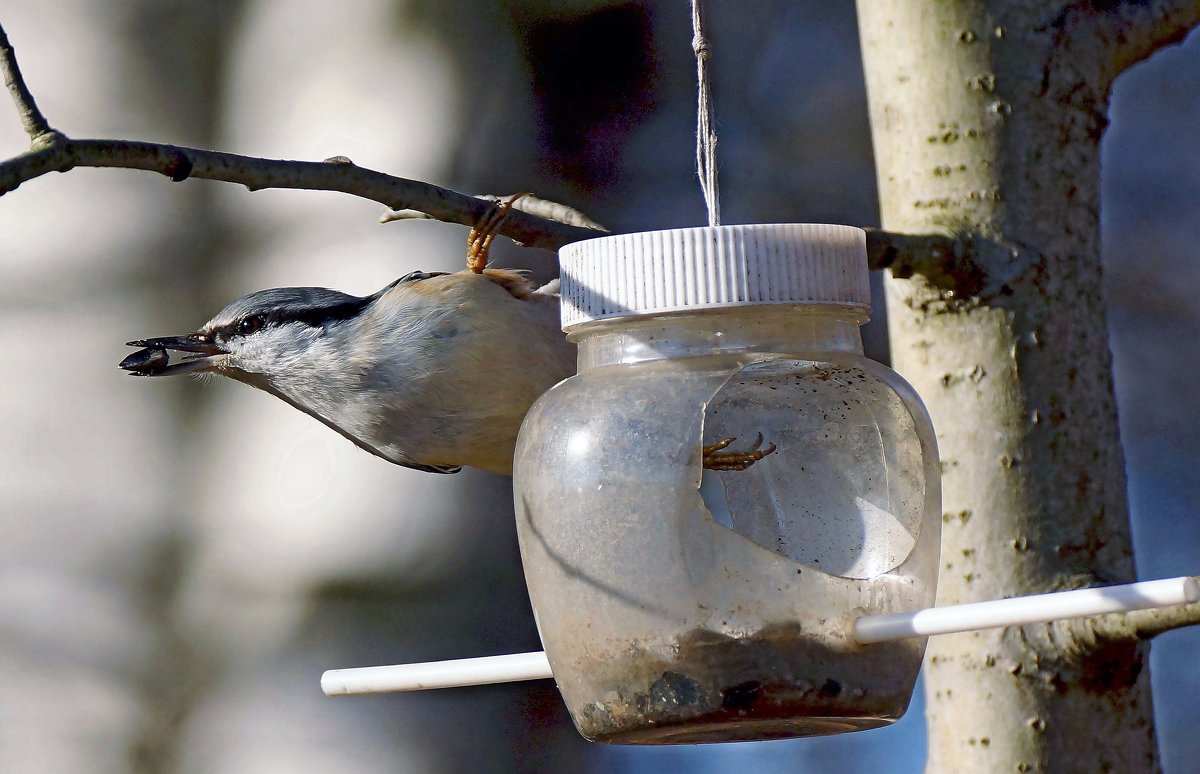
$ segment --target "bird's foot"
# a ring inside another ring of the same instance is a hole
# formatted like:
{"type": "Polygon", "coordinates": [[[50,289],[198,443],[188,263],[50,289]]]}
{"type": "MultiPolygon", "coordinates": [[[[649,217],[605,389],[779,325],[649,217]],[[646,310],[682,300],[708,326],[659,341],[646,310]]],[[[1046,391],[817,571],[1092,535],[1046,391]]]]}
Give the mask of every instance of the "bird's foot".
{"type": "Polygon", "coordinates": [[[762,446],[763,438],[760,432],[748,451],[743,452],[729,451],[723,451],[735,441],[735,437],[726,438],[703,447],[702,454],[702,464],[705,469],[720,471],[744,471],[757,462],[776,451],[776,445],[770,442],[764,449],[762,446]]]}
{"type": "Polygon", "coordinates": [[[518,200],[531,194],[528,192],[520,192],[506,198],[494,201],[486,216],[472,227],[469,233],[467,243],[467,267],[472,273],[481,274],[487,265],[489,250],[498,230],[518,200]]]}

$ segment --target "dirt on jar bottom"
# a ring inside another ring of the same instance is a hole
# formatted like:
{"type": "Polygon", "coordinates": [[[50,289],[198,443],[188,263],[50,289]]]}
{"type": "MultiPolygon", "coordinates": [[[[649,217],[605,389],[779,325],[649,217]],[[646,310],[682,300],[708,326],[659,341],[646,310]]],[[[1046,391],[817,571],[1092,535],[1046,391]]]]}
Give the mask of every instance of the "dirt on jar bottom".
{"type": "Polygon", "coordinates": [[[879,728],[895,722],[898,718],[863,717],[803,717],[797,712],[786,718],[768,719],[757,717],[743,717],[733,713],[720,712],[683,721],[650,726],[597,736],[584,735],[592,741],[601,743],[635,745],[671,745],[758,741],[828,735],[879,728]]]}
{"type": "Polygon", "coordinates": [[[614,744],[661,745],[763,740],[835,734],[883,727],[902,717],[909,703],[923,652],[923,642],[894,642],[849,649],[833,648],[791,625],[771,627],[748,637],[736,638],[697,629],[677,641],[676,657],[669,662],[642,652],[629,653],[604,671],[619,676],[601,701],[593,701],[572,712],[577,729],[589,740],[614,744]]]}

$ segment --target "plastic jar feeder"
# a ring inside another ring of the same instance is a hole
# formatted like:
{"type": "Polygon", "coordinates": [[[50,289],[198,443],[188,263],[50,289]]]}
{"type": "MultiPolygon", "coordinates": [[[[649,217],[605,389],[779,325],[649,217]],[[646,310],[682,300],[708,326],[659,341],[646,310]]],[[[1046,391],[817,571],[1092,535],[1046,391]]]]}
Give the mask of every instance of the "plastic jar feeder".
{"type": "Polygon", "coordinates": [[[580,348],[580,374],[554,388],[531,410],[517,448],[515,492],[523,559],[543,643],[549,651],[325,671],[320,682],[327,695],[353,695],[441,688],[554,677],[581,733],[598,741],[652,744],[743,740],[836,733],[886,725],[904,714],[928,636],[1200,602],[1200,577],[1178,577],[933,608],[939,536],[939,469],[930,422],[915,393],[892,371],[863,357],[857,327],[865,320],[868,296],[862,231],[838,226],[784,225],[694,229],[609,237],[567,247],[563,253],[564,325],[580,348]],[[752,452],[743,468],[720,464],[739,452],[752,452]]]}
{"type": "Polygon", "coordinates": [[[790,224],[687,229],[612,236],[566,246],[561,252],[564,329],[579,348],[579,373],[550,390],[531,408],[518,441],[514,478],[518,532],[531,599],[553,673],[579,731],[591,740],[643,744],[711,742],[825,734],[878,727],[896,721],[908,706],[924,650],[923,637],[862,646],[850,628],[857,617],[931,606],[936,588],[940,521],[939,468],[933,429],[918,396],[895,372],[863,356],[859,330],[869,306],[864,232],[852,227],[790,224]],[[729,459],[749,459],[746,468],[718,470],[729,459]]]}

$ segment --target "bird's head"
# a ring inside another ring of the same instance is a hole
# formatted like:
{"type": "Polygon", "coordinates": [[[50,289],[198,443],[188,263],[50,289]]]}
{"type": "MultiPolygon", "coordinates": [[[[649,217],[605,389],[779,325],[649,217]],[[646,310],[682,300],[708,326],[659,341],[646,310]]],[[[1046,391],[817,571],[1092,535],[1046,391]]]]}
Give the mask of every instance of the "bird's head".
{"type": "Polygon", "coordinates": [[[212,372],[257,385],[271,381],[314,355],[313,347],[329,327],[355,319],[376,297],[359,297],[324,288],[278,288],[254,293],[232,302],[194,333],[133,341],[127,344],[145,348],[127,357],[120,366],[135,375],[156,376],[212,372]],[[171,363],[168,351],[188,353],[180,362],[171,363]]]}
{"type": "Polygon", "coordinates": [[[573,371],[574,353],[558,328],[558,297],[533,290],[531,281],[519,273],[487,269],[483,274],[411,272],[371,296],[359,297],[323,288],[284,288],[260,291],[233,302],[193,333],[128,342],[140,349],[119,365],[136,376],[217,373],[267,392],[325,423],[363,448],[400,465],[437,472],[453,472],[464,464],[498,472],[510,471],[513,444],[525,413],[537,396],[573,371]],[[185,353],[176,363],[168,352],[185,353]]]}

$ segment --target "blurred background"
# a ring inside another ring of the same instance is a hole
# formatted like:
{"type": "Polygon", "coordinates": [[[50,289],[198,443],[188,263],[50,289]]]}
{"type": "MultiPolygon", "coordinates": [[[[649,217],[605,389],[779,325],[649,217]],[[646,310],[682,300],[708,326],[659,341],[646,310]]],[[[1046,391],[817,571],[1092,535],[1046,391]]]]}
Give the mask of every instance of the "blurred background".
{"type": "MultiPolygon", "coordinates": [[[[318,285],[366,295],[410,270],[453,270],[462,265],[465,228],[430,222],[378,225],[379,205],[334,193],[262,191],[127,171],[82,169],[38,179],[0,200],[0,674],[0,772],[514,772],[921,771],[925,742],[921,702],[891,729],[824,739],[686,748],[642,749],[590,745],[576,735],[550,681],[385,697],[326,699],[317,684],[324,669],[514,652],[538,648],[518,557],[508,479],[470,471],[445,478],[402,469],[367,454],[279,401],[229,381],[131,380],[116,368],[129,338],[190,332],[229,300],[265,286],[318,285]]],[[[294,0],[6,0],[0,14],[33,92],[53,125],[72,135],[154,140],[264,156],[315,160],[345,154],[361,165],[474,193],[537,192],[623,230],[698,225],[705,217],[693,172],[694,76],[687,2],[352,0],[339,4],[294,0]]],[[[1200,217],[1200,39],[1195,35],[1120,79],[1104,150],[1104,221],[1112,338],[1142,577],[1199,573],[1200,367],[1200,217]]],[[[874,225],[878,216],[853,3],[709,0],[724,222],[808,221],[874,225]]],[[[1157,639],[1152,658],[1160,737],[1168,772],[1196,771],[1200,630],[1157,639]]],[[[497,245],[496,262],[554,276],[553,255],[497,245]]],[[[0,156],[28,147],[15,111],[0,105],[0,156]]],[[[873,355],[887,358],[880,309],[867,337],[873,355]]]]}

